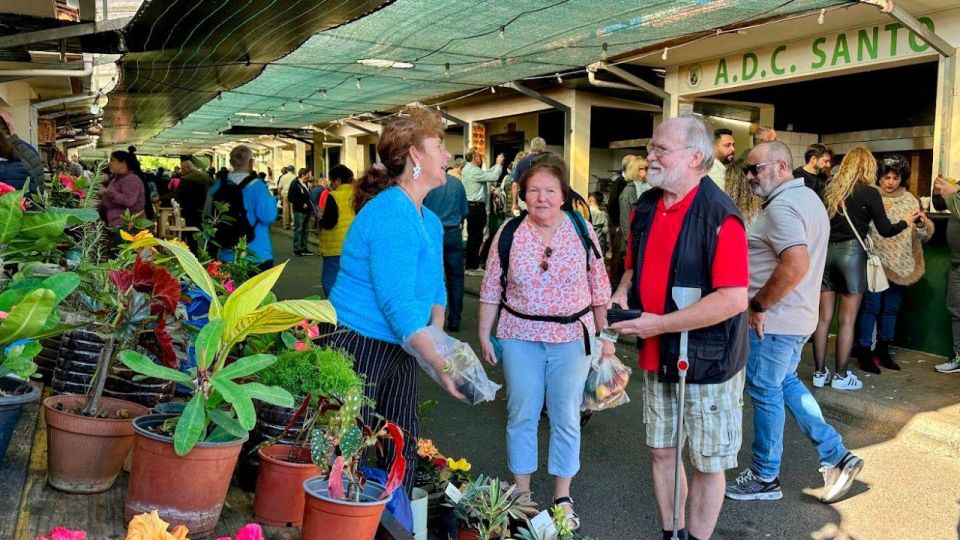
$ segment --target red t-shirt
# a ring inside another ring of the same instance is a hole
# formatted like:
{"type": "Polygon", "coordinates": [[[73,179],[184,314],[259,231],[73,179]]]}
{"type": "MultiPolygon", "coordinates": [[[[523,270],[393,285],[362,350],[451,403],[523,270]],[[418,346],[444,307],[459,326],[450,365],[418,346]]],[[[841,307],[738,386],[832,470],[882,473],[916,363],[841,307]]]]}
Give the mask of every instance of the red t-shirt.
{"type": "MultiPolygon", "coordinates": [[[[646,246],[641,273],[640,292],[643,304],[643,311],[655,314],[664,314],[671,260],[683,223],[684,218],[699,188],[695,188],[683,199],[669,208],[665,207],[662,198],[658,203],[646,246]]],[[[744,226],[737,218],[730,217],[725,220],[720,229],[716,254],[712,267],[712,287],[747,287],[749,283],[748,250],[744,226]]],[[[660,337],[656,336],[639,341],[639,368],[649,371],[658,371],[660,362],[660,337]]],[[[633,270],[633,252],[628,250],[625,261],[625,269],[633,270]]]]}

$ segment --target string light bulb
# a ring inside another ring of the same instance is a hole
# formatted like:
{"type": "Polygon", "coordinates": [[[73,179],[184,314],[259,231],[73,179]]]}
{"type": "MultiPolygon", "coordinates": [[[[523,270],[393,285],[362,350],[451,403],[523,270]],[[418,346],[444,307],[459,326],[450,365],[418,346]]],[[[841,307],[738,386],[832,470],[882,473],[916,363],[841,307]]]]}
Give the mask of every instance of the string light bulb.
{"type": "Polygon", "coordinates": [[[602,44],[601,57],[600,55],[601,61],[606,61],[608,58],[608,46],[607,42],[602,44]]]}
{"type": "Polygon", "coordinates": [[[274,123],[274,116],[270,116],[269,119],[269,123],[274,123]]]}
{"type": "Polygon", "coordinates": [[[563,84],[563,79],[562,77],[558,72],[555,76],[558,84],[563,84]]]}
{"type": "Polygon", "coordinates": [[[444,75],[448,77],[450,77],[450,65],[449,63],[445,63],[444,68],[444,75]]]}
{"type": "Polygon", "coordinates": [[[281,112],[282,111],[285,111],[285,103],[282,103],[280,107],[281,112]]]}
{"type": "Polygon", "coordinates": [[[304,110],[304,105],[302,100],[301,100],[297,103],[299,103],[299,110],[304,110]]]}
{"type": "Polygon", "coordinates": [[[499,36],[498,34],[499,39],[504,40],[505,38],[505,25],[501,25],[499,29],[499,36]]]}
{"type": "Polygon", "coordinates": [[[218,90],[217,97],[218,101],[222,101],[223,99],[222,92],[219,92],[218,90]]]}
{"type": "Polygon", "coordinates": [[[666,61],[668,57],[668,52],[669,48],[665,46],[661,56],[661,60],[666,61]]]}
{"type": "Polygon", "coordinates": [[[820,25],[824,24],[825,15],[826,11],[825,8],[822,8],[817,19],[817,23],[820,25]]]}
{"type": "Polygon", "coordinates": [[[361,79],[357,77],[355,85],[357,89],[361,89],[361,79]]]}
{"type": "Polygon", "coordinates": [[[490,89],[491,93],[494,94],[496,93],[496,88],[493,86],[491,86],[490,89]]]}
{"type": "Polygon", "coordinates": [[[320,93],[322,98],[326,98],[327,97],[327,93],[325,89],[321,89],[320,93]]]}

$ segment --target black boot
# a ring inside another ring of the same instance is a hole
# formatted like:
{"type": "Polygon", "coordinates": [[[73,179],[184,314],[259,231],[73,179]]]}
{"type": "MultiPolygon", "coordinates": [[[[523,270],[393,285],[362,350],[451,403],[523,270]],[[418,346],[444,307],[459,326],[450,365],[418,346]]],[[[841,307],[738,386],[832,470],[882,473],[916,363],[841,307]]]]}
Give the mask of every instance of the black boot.
{"type": "Polygon", "coordinates": [[[889,351],[889,342],[878,340],[873,352],[873,356],[878,365],[887,369],[899,371],[901,368],[891,357],[889,351]]]}
{"type": "Polygon", "coordinates": [[[855,346],[851,352],[851,355],[856,358],[858,366],[862,371],[875,374],[881,374],[880,368],[879,368],[874,361],[872,353],[869,348],[859,346],[855,346]]]}

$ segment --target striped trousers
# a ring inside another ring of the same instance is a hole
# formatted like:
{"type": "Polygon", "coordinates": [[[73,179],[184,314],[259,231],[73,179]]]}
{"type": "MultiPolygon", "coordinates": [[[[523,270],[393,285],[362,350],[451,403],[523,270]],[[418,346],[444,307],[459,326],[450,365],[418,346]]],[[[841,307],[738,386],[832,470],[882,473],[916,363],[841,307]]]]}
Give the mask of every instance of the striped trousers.
{"type": "MultiPolygon", "coordinates": [[[[352,330],[333,335],[325,345],[346,351],[355,358],[355,371],[365,379],[365,395],[375,402],[375,410],[365,406],[361,412],[364,423],[371,426],[376,426],[378,415],[396,424],[403,430],[405,439],[403,452],[406,462],[403,485],[409,496],[414,484],[417,459],[416,449],[418,433],[418,387],[419,371],[416,361],[398,345],[366,337],[352,330]]],[[[384,444],[383,454],[377,456],[377,466],[385,470],[389,469],[394,453],[393,442],[384,444]]]]}

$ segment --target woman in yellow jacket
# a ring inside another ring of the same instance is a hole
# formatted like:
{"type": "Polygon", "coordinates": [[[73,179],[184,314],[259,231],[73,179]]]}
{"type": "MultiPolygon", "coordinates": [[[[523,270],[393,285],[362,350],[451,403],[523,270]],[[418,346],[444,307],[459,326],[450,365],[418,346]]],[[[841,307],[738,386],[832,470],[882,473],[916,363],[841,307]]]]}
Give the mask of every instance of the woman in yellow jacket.
{"type": "Polygon", "coordinates": [[[338,165],[329,170],[329,189],[321,197],[320,206],[323,212],[320,222],[321,230],[319,238],[319,253],[323,259],[323,265],[321,281],[325,296],[329,298],[337,277],[340,265],[340,257],[343,244],[346,234],[356,214],[353,207],[354,191],[354,175],[350,168],[343,165],[338,165]]]}

